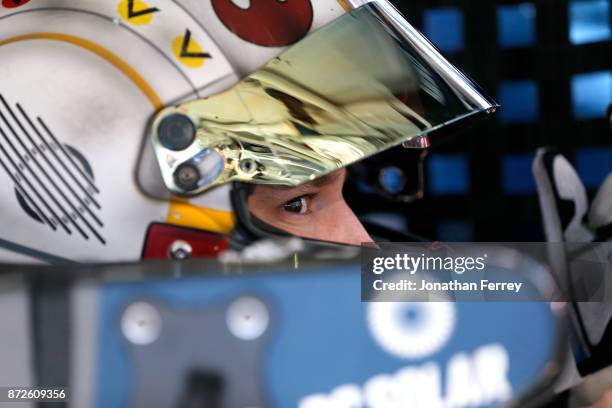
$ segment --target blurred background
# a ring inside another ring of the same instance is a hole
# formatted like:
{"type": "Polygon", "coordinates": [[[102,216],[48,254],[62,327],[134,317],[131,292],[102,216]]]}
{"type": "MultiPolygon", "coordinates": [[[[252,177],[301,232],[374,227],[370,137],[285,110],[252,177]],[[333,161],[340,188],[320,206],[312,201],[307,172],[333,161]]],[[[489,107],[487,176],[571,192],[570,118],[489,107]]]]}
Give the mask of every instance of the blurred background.
{"type": "Polygon", "coordinates": [[[494,118],[467,131],[431,152],[425,163],[425,198],[409,205],[365,199],[359,205],[359,212],[382,212],[392,226],[432,239],[448,241],[544,241],[536,189],[531,168],[536,149],[543,146],[555,146],[572,162],[592,198],[608,173],[612,171],[612,136],[607,112],[612,102],[612,16],[610,0],[549,0],[527,1],[455,0],[393,1],[414,26],[427,35],[450,60],[478,82],[503,107],[494,118]]]}

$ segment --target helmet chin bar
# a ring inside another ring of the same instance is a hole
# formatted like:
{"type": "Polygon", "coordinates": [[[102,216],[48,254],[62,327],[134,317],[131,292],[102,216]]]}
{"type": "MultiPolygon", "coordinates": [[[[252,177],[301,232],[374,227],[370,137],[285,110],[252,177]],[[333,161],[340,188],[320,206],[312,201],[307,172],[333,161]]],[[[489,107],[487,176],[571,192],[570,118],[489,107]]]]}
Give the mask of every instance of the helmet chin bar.
{"type": "Polygon", "coordinates": [[[227,91],[207,98],[165,109],[153,121],[151,139],[164,184],[174,194],[192,196],[229,182],[296,186],[398,145],[410,148],[423,148],[429,145],[428,134],[477,114],[494,112],[497,106],[495,102],[481,93],[476,85],[443,58],[425,37],[411,27],[393,7],[384,1],[374,1],[364,5],[312,34],[227,91]]]}

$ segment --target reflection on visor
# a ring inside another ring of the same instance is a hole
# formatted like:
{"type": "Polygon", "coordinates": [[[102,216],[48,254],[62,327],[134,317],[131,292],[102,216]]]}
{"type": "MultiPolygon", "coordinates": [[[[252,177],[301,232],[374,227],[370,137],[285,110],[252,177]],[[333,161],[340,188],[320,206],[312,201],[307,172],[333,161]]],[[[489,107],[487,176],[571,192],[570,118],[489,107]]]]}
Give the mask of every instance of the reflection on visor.
{"type": "Polygon", "coordinates": [[[238,181],[269,185],[296,186],[402,143],[413,145],[421,137],[444,126],[478,113],[495,111],[496,104],[478,91],[475,85],[443,58],[426,39],[409,25],[393,7],[385,3],[373,2],[359,8],[312,34],[224,93],[164,110],[155,120],[153,128],[153,144],[167,189],[177,194],[192,195],[231,181],[238,181]]]}

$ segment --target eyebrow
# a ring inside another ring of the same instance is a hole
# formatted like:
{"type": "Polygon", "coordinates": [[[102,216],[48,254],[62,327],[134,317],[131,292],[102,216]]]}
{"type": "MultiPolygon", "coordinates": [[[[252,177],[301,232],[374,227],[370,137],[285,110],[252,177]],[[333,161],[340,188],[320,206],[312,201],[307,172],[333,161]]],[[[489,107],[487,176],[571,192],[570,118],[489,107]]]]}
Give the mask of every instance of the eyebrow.
{"type": "Polygon", "coordinates": [[[334,183],[340,178],[344,178],[346,173],[345,171],[341,171],[337,170],[327,174],[312,181],[307,182],[298,186],[292,187],[283,186],[265,185],[259,186],[271,189],[277,192],[286,192],[297,193],[302,192],[307,193],[310,188],[321,188],[334,183]]]}
{"type": "Polygon", "coordinates": [[[333,184],[338,178],[343,177],[344,177],[345,173],[345,171],[334,171],[332,172],[327,174],[321,177],[309,182],[308,182],[303,185],[313,185],[317,187],[322,187],[326,185],[333,184]]]}

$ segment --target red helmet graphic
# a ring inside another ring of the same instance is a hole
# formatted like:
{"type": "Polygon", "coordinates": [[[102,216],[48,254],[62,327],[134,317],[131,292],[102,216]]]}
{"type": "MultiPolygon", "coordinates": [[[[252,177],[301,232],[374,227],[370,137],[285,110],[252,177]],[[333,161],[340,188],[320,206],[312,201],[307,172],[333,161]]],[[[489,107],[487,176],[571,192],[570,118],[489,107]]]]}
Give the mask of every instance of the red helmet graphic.
{"type": "Polygon", "coordinates": [[[30,1],[31,0],[2,0],[2,6],[6,8],[16,8],[21,6],[24,5],[30,1]]]}
{"type": "Polygon", "coordinates": [[[290,45],[302,39],[309,32],[313,19],[313,10],[310,0],[251,0],[248,7],[242,8],[232,0],[212,0],[213,7],[218,17],[228,29],[244,40],[257,45],[273,47],[278,47],[290,45]]]}

